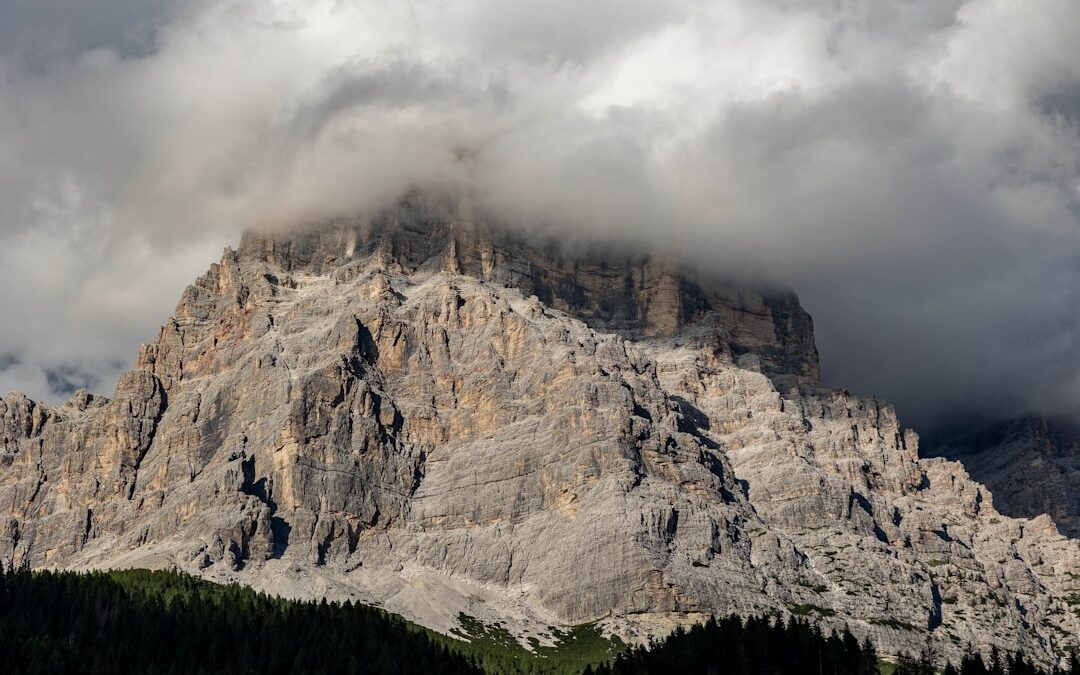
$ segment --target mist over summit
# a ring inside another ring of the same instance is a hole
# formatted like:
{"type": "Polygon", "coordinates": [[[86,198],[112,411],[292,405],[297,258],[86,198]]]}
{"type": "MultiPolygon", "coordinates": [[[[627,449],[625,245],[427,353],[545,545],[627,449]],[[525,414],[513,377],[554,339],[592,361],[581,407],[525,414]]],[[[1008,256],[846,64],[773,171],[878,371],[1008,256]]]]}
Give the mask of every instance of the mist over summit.
{"type": "Polygon", "coordinates": [[[796,290],[817,322],[825,382],[896,400],[903,417],[923,430],[954,418],[1073,413],[1077,408],[1077,262],[1080,53],[1069,28],[1080,22],[1075,2],[1054,0],[1032,10],[1004,0],[953,1],[917,8],[906,2],[755,2],[505,3],[231,2],[161,1],[131,12],[130,3],[46,0],[0,7],[0,282],[2,354],[20,365],[0,369],[0,389],[22,388],[54,401],[61,397],[47,373],[70,372],[104,392],[202,262],[250,226],[315,222],[382,209],[415,185],[469,189],[484,207],[517,227],[556,229],[682,255],[703,267],[796,290]]]}
{"type": "MultiPolygon", "coordinates": [[[[497,645],[542,665],[549,654],[599,664],[630,644],[643,665],[719,630],[727,644],[762,645],[732,632],[768,627],[779,641],[820,643],[876,673],[876,658],[923,650],[925,670],[997,648],[1047,667],[1064,666],[1080,647],[1080,312],[1080,6],[1075,1],[949,0],[925,7],[907,0],[506,2],[210,0],[0,2],[0,565],[25,589],[68,583],[74,570],[165,569],[182,574],[97,574],[77,591],[84,608],[124,599],[125,582],[167,594],[179,584],[206,600],[251,597],[250,590],[217,593],[194,578],[262,590],[301,621],[314,606],[282,600],[340,600],[371,607],[319,608],[319,616],[381,617],[406,633],[421,625],[433,647],[466,635],[475,654],[497,645]],[[731,613],[736,617],[682,635],[674,629],[731,613]]],[[[40,628],[29,627],[26,648],[56,662],[40,628]]],[[[148,629],[171,622],[147,595],[148,629]]]]}
{"type": "Polygon", "coordinates": [[[107,398],[80,391],[62,405],[47,405],[13,392],[0,400],[0,563],[14,568],[167,568],[288,597],[346,599],[379,606],[451,635],[473,622],[499,626],[524,644],[581,623],[636,644],[719,612],[810,619],[828,629],[846,626],[890,656],[928,645],[955,662],[966,648],[1020,650],[1044,665],[1062,662],[1078,631],[1072,593],[1080,548],[1046,513],[1016,519],[996,509],[993,494],[955,462],[920,456],[919,441],[884,400],[821,388],[812,323],[794,294],[732,281],[641,254],[539,244],[536,235],[498,226],[466,197],[449,203],[415,192],[371,216],[292,231],[249,233],[182,293],[174,311],[107,398]]]}

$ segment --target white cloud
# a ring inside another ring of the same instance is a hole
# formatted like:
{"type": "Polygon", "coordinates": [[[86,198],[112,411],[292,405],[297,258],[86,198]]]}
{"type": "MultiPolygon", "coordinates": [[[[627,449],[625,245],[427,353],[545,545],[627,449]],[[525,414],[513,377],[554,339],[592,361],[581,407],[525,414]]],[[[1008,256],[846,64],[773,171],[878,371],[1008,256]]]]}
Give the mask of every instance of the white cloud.
{"type": "Polygon", "coordinates": [[[952,409],[1069,410],[1077,406],[1077,230],[1080,219],[1080,49],[1070,29],[1080,23],[1080,6],[1071,0],[978,0],[923,3],[912,0],[500,2],[162,1],[135,7],[127,0],[107,0],[92,21],[74,0],[42,0],[0,8],[0,36],[0,307],[0,352],[18,355],[19,368],[0,369],[0,389],[15,383],[48,397],[48,381],[32,372],[78,366],[105,386],[168,312],[181,287],[246,226],[313,220],[380,205],[414,182],[470,183],[490,206],[519,223],[566,224],[682,249],[709,265],[795,286],[816,316],[829,380],[895,398],[921,421],[952,409]],[[453,151],[461,146],[476,153],[465,163],[453,151]]]}

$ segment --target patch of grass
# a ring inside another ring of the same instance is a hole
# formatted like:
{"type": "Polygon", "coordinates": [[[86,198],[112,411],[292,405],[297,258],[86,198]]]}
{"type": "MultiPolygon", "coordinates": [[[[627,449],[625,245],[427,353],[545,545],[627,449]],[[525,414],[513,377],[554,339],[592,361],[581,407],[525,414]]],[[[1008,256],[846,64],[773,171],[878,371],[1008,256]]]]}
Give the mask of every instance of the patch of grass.
{"type": "Polygon", "coordinates": [[[878,665],[878,669],[881,675],[893,675],[897,669],[897,664],[887,661],[879,660],[878,665]]]}
{"type": "Polygon", "coordinates": [[[885,619],[876,618],[869,621],[872,625],[884,626],[896,629],[915,632],[920,630],[917,627],[911,624],[891,618],[885,619]]]}
{"type": "Polygon", "coordinates": [[[461,627],[452,629],[450,633],[473,645],[484,646],[491,649],[512,650],[516,648],[523,649],[516,639],[508,630],[497,624],[488,625],[469,615],[462,613],[458,617],[461,627]]]}
{"type": "Polygon", "coordinates": [[[828,586],[823,584],[814,584],[800,579],[796,582],[801,586],[809,588],[816,593],[820,594],[825,592],[828,590],[828,586]]]}
{"type": "Polygon", "coordinates": [[[797,616],[806,616],[815,613],[823,617],[831,617],[836,615],[835,611],[829,608],[816,605],[811,603],[805,604],[792,604],[787,606],[788,611],[797,616]]]}
{"type": "Polygon", "coordinates": [[[548,633],[554,644],[545,646],[535,637],[528,638],[529,649],[522,645],[504,626],[487,624],[472,616],[463,613],[458,616],[460,627],[451,631],[457,640],[448,639],[447,646],[452,650],[477,659],[487,673],[497,674],[526,673],[548,674],[581,673],[586,667],[609,661],[627,648],[618,636],[605,637],[596,623],[581,624],[565,630],[549,626],[548,633]]]}

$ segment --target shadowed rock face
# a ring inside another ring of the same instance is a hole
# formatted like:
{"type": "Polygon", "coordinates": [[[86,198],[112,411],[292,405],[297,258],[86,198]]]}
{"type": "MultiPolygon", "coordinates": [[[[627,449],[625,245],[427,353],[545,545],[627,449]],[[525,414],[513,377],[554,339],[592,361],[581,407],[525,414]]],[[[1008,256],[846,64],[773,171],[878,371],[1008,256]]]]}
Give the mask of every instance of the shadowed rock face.
{"type": "Polygon", "coordinates": [[[1010,519],[994,510],[989,492],[951,461],[919,459],[915,434],[901,429],[889,404],[840,392],[819,392],[810,321],[791,295],[762,293],[680,275],[673,267],[632,257],[558,254],[476,225],[465,209],[442,209],[413,199],[366,225],[336,225],[294,236],[248,237],[184,293],[175,314],[121,382],[112,401],[80,394],[63,406],[44,407],[14,393],[0,401],[0,560],[41,567],[170,566],[287,595],[361,598],[447,631],[462,611],[533,635],[552,624],[598,620],[627,637],[640,638],[713,612],[795,612],[874,637],[886,651],[919,648],[928,640],[956,655],[967,643],[1024,649],[1045,661],[1080,634],[1080,619],[1067,604],[1080,572],[1078,542],[1061,537],[1049,518],[1010,519]]]}
{"type": "Polygon", "coordinates": [[[1080,538],[1080,430],[1066,422],[1054,422],[1036,418],[1026,418],[1011,421],[976,432],[957,436],[930,449],[929,454],[959,461],[972,476],[993,491],[997,508],[1003,513],[1013,516],[1031,518],[1047,513],[1062,531],[1071,537],[1080,538]]]}

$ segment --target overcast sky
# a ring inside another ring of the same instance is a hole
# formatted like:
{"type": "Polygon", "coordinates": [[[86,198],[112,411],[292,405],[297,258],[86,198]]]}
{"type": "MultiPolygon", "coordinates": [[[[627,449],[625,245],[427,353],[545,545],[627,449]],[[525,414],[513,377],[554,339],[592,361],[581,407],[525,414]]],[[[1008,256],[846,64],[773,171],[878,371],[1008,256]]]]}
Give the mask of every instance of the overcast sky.
{"type": "Polygon", "coordinates": [[[917,429],[960,414],[1080,413],[1080,1],[954,0],[496,1],[0,0],[0,392],[15,388],[49,401],[82,384],[107,394],[141,342],[151,340],[183,290],[245,227],[316,220],[385,204],[411,184],[440,183],[466,187],[514,222],[555,224],[677,248],[704,265],[794,287],[815,318],[827,384],[892,399],[917,429]]]}

